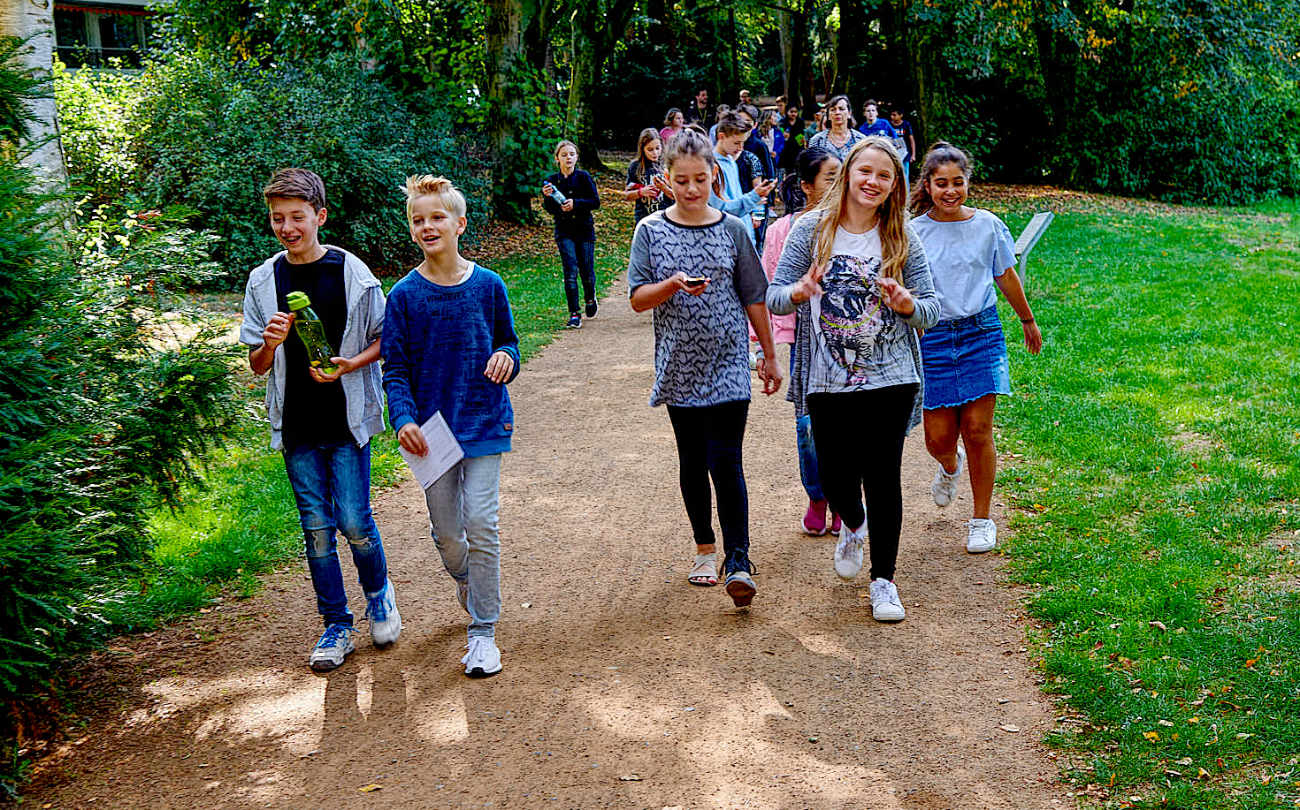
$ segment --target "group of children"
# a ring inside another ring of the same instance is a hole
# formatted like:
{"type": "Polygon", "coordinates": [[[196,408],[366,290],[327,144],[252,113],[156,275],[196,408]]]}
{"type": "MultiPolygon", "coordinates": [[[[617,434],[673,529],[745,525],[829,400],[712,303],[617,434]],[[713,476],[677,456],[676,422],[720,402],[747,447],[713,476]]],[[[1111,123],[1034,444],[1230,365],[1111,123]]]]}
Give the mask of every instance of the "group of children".
{"type": "MultiPolygon", "coordinates": [[[[909,200],[901,158],[891,139],[876,136],[804,150],[780,189],[787,214],[773,223],[760,260],[751,223],[734,215],[718,190],[734,183],[735,151],[751,127],[722,121],[717,142],[688,127],[663,144],[647,129],[629,174],[629,196],[644,207],[631,242],[627,281],[632,309],[653,312],[655,376],[649,404],[666,406],[679,454],[679,484],[696,550],[687,580],[702,587],[722,583],[736,606],[748,606],[756,594],[742,453],[754,367],[767,396],[778,392],[784,379],[775,344],[789,345],[789,399],[794,403],[800,476],[810,502],[801,524],[807,534],[838,533],[832,568],[844,580],[858,577],[868,548],[872,615],[882,622],[906,617],[894,578],[902,524],[901,459],[905,436],[923,423],[927,450],[939,464],[931,488],[936,505],[948,506],[967,464],[974,498],[965,548],[975,554],[993,549],[997,533],[988,515],[997,462],[991,426],[997,396],[1009,394],[1008,359],[993,288],[999,288],[1019,317],[1027,350],[1037,354],[1043,341],[1015,271],[1011,233],[994,214],[967,206],[971,164],[962,150],[942,142],[929,149],[909,200]],[[724,550],[719,561],[712,519],[714,494],[724,550]]],[[[310,572],[324,629],[308,659],[313,670],[329,671],[354,650],[354,629],[336,548],[337,532],[348,540],[366,602],[365,615],[376,648],[396,642],[403,626],[370,502],[369,439],[383,430],[384,397],[401,447],[419,457],[431,451],[423,428],[441,415],[464,455],[424,490],[433,539],[469,620],[464,672],[482,678],[503,669],[494,631],[501,611],[498,514],[501,455],[510,450],[514,418],[506,386],[519,373],[520,359],[506,285],[498,275],[460,256],[459,238],[466,228],[466,199],[445,177],[412,176],[404,186],[408,230],[424,259],[385,294],[360,258],[318,240],[327,216],[324,184],[313,171],[283,168],[264,189],[272,231],[285,249],[250,273],[240,334],[254,374],[268,374],[266,401],[273,448],[281,450],[299,511],[310,572]],[[315,362],[298,330],[309,303],[336,355],[315,362]]],[[[600,203],[590,176],[576,168],[577,148],[565,140],[554,151],[559,170],[544,185],[565,267],[571,317],[581,323],[577,280],[582,282],[587,318],[596,314],[591,211],[600,203]]],[[[771,186],[739,195],[752,202],[771,186]]]]}
{"type": "Polygon", "coordinates": [[[967,206],[970,160],[958,148],[939,142],[926,154],[919,182],[909,198],[902,159],[891,138],[863,135],[847,127],[847,99],[832,99],[826,148],[814,137],[781,188],[787,214],[772,225],[760,262],[745,225],[716,200],[712,186],[724,168],[708,138],[688,128],[673,136],[663,152],[663,175],[674,202],[639,221],[633,237],[627,278],[633,310],[654,310],[655,378],[650,405],[666,404],[678,447],[680,486],[697,551],[687,581],[704,587],[719,582],[708,482],[712,477],[724,547],[721,575],[736,606],[749,605],[755,595],[741,449],[750,392],[742,323],[747,319],[760,348],[755,366],[766,395],[777,391],[784,377],[774,354],[775,342],[789,344],[789,399],[794,403],[800,475],[810,502],[801,525],[813,535],[837,531],[833,568],[843,580],[858,577],[869,547],[871,611],[878,622],[902,621],[906,614],[894,578],[902,524],[901,461],[905,437],[923,422],[927,449],[939,464],[931,488],[936,505],[949,506],[964,466],[969,463],[974,502],[965,548],[971,553],[987,552],[996,545],[996,528],[988,516],[996,464],[991,424],[996,397],[1009,393],[1008,359],[993,288],[1001,289],[1021,321],[1028,351],[1039,352],[1043,341],[1014,269],[1014,246],[1006,225],[989,212],[967,206]]]}
{"type": "Polygon", "coordinates": [[[404,450],[420,457],[430,452],[423,426],[440,413],[464,455],[425,490],[433,540],[455,585],[457,600],[469,616],[465,674],[484,678],[502,670],[494,629],[500,613],[498,499],[501,454],[510,450],[514,419],[506,386],[518,373],[521,361],[506,286],[499,276],[459,255],[458,239],[466,227],[466,199],[445,177],[411,176],[404,186],[409,233],[424,257],[385,297],[379,282],[361,260],[345,250],[319,243],[319,230],[328,218],[323,180],[311,171],[293,168],[277,171],[264,190],[272,230],[284,249],[252,272],[246,286],[240,341],[249,347],[249,364],[255,374],[270,373],[265,394],[273,448],[282,451],[305,537],[306,556],[324,628],[308,659],[316,671],[334,670],[354,649],[354,628],[336,548],[337,533],[347,538],[366,601],[365,614],[374,646],[384,647],[399,639],[402,623],[379,532],[370,507],[370,438],[383,431],[383,402],[386,393],[390,421],[404,450]],[[300,327],[318,320],[334,356],[311,359],[300,327]]]}

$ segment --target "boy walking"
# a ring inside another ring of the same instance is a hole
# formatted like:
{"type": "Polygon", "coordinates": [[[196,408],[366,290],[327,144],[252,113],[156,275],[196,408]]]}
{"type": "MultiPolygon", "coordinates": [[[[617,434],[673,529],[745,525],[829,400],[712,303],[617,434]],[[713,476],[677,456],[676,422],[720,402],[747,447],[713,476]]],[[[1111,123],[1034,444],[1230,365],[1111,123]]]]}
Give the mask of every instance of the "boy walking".
{"type": "Polygon", "coordinates": [[[378,358],[385,300],[378,281],[360,259],[344,250],[319,243],[319,229],[327,219],[324,182],[312,171],[292,168],[277,170],[264,190],[273,232],[285,249],[251,272],[246,288],[239,342],[250,347],[249,364],[255,375],[269,372],[266,399],[272,446],[283,454],[305,537],[306,557],[325,629],[308,659],[313,670],[328,671],[340,666],[355,647],[351,637],[354,629],[336,548],[336,530],[347,538],[367,602],[366,613],[374,646],[383,648],[397,640],[402,627],[380,537],[370,506],[370,438],[383,430],[380,374],[373,362],[378,358]],[[292,328],[298,314],[289,312],[288,293],[303,292],[320,319],[330,346],[338,348],[333,374],[310,366],[306,346],[292,328]]]}
{"type": "Polygon", "coordinates": [[[498,517],[501,455],[510,450],[514,419],[506,384],[517,376],[521,360],[505,284],[498,275],[460,256],[457,242],[467,225],[465,197],[445,177],[409,176],[405,188],[409,232],[425,259],[392,288],[385,313],[382,343],[384,387],[388,397],[390,419],[403,448],[421,457],[430,451],[420,426],[440,412],[465,455],[425,490],[432,536],[446,569],[455,582],[458,601],[469,615],[467,653],[460,659],[469,677],[488,677],[502,671],[500,651],[495,643],[495,627],[501,610],[498,517]]]}

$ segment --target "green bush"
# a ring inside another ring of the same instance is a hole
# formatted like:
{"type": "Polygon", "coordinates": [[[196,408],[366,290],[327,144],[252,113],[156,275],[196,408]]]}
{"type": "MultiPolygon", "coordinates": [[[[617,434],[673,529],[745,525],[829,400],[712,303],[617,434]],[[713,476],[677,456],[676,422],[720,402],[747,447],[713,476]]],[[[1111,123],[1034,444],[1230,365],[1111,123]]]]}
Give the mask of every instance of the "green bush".
{"type": "MultiPolygon", "coordinates": [[[[229,372],[231,356],[212,329],[179,318],[167,291],[174,285],[192,285],[216,270],[206,258],[211,237],[183,228],[175,216],[153,212],[134,214],[116,222],[96,220],[83,232],[70,232],[51,217],[55,201],[30,191],[31,176],[25,169],[4,160],[0,169],[0,311],[0,491],[0,692],[21,697],[44,685],[55,663],[113,630],[100,616],[106,605],[124,598],[117,585],[142,557],[150,511],[195,478],[190,464],[219,440],[237,410],[229,372]]],[[[11,715],[7,710],[0,727],[9,738],[11,715]]]]}
{"type": "MultiPolygon", "coordinates": [[[[261,189],[274,169],[291,165],[313,169],[325,179],[330,217],[323,238],[352,250],[377,268],[395,269],[416,260],[416,250],[407,237],[399,185],[411,173],[439,173],[452,177],[471,200],[487,199],[489,184],[482,154],[455,136],[437,97],[422,96],[409,103],[347,58],[339,57],[300,66],[263,68],[250,63],[231,64],[220,57],[173,53],[167,62],[150,64],[131,90],[136,100],[128,114],[135,145],[136,179],[131,190],[149,205],[183,204],[201,213],[197,223],[223,237],[217,255],[229,285],[241,284],[249,270],[279,248],[269,231],[261,189]]],[[[486,219],[486,206],[471,204],[470,219],[476,226],[486,219]]]]}
{"type": "Polygon", "coordinates": [[[134,153],[135,141],[129,113],[139,100],[134,74],[113,70],[81,70],[70,73],[62,63],[56,62],[53,71],[53,88],[60,119],[60,134],[66,167],[73,182],[89,193],[94,204],[115,200],[131,187],[138,171],[134,153]]]}

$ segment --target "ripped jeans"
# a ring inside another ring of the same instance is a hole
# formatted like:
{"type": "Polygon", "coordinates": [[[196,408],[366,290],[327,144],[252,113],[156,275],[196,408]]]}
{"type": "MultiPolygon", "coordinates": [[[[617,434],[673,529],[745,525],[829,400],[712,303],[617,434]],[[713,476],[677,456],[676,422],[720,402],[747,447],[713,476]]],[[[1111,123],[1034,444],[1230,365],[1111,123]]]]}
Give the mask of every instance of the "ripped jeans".
{"type": "Polygon", "coordinates": [[[370,506],[370,444],[360,448],[352,441],[339,443],[285,443],[283,454],[287,472],[295,497],[305,538],[306,557],[317,599],[317,606],[326,626],[337,624],[352,625],[353,618],[349,608],[336,546],[336,531],[347,538],[364,594],[368,597],[381,593],[387,582],[386,558],[370,506]]]}

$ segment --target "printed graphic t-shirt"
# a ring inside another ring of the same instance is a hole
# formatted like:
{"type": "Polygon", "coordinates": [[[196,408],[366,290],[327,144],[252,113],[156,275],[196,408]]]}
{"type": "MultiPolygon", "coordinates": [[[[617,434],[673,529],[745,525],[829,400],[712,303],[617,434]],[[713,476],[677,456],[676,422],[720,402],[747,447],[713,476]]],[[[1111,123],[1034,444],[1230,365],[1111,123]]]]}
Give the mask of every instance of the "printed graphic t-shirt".
{"type": "Polygon", "coordinates": [[[813,341],[806,394],[865,390],[920,382],[912,364],[899,364],[893,359],[911,350],[906,343],[908,329],[896,328],[901,318],[883,303],[876,282],[882,266],[881,243],[877,227],[862,234],[854,234],[840,227],[836,233],[828,269],[822,280],[823,291],[810,300],[813,341]]]}

